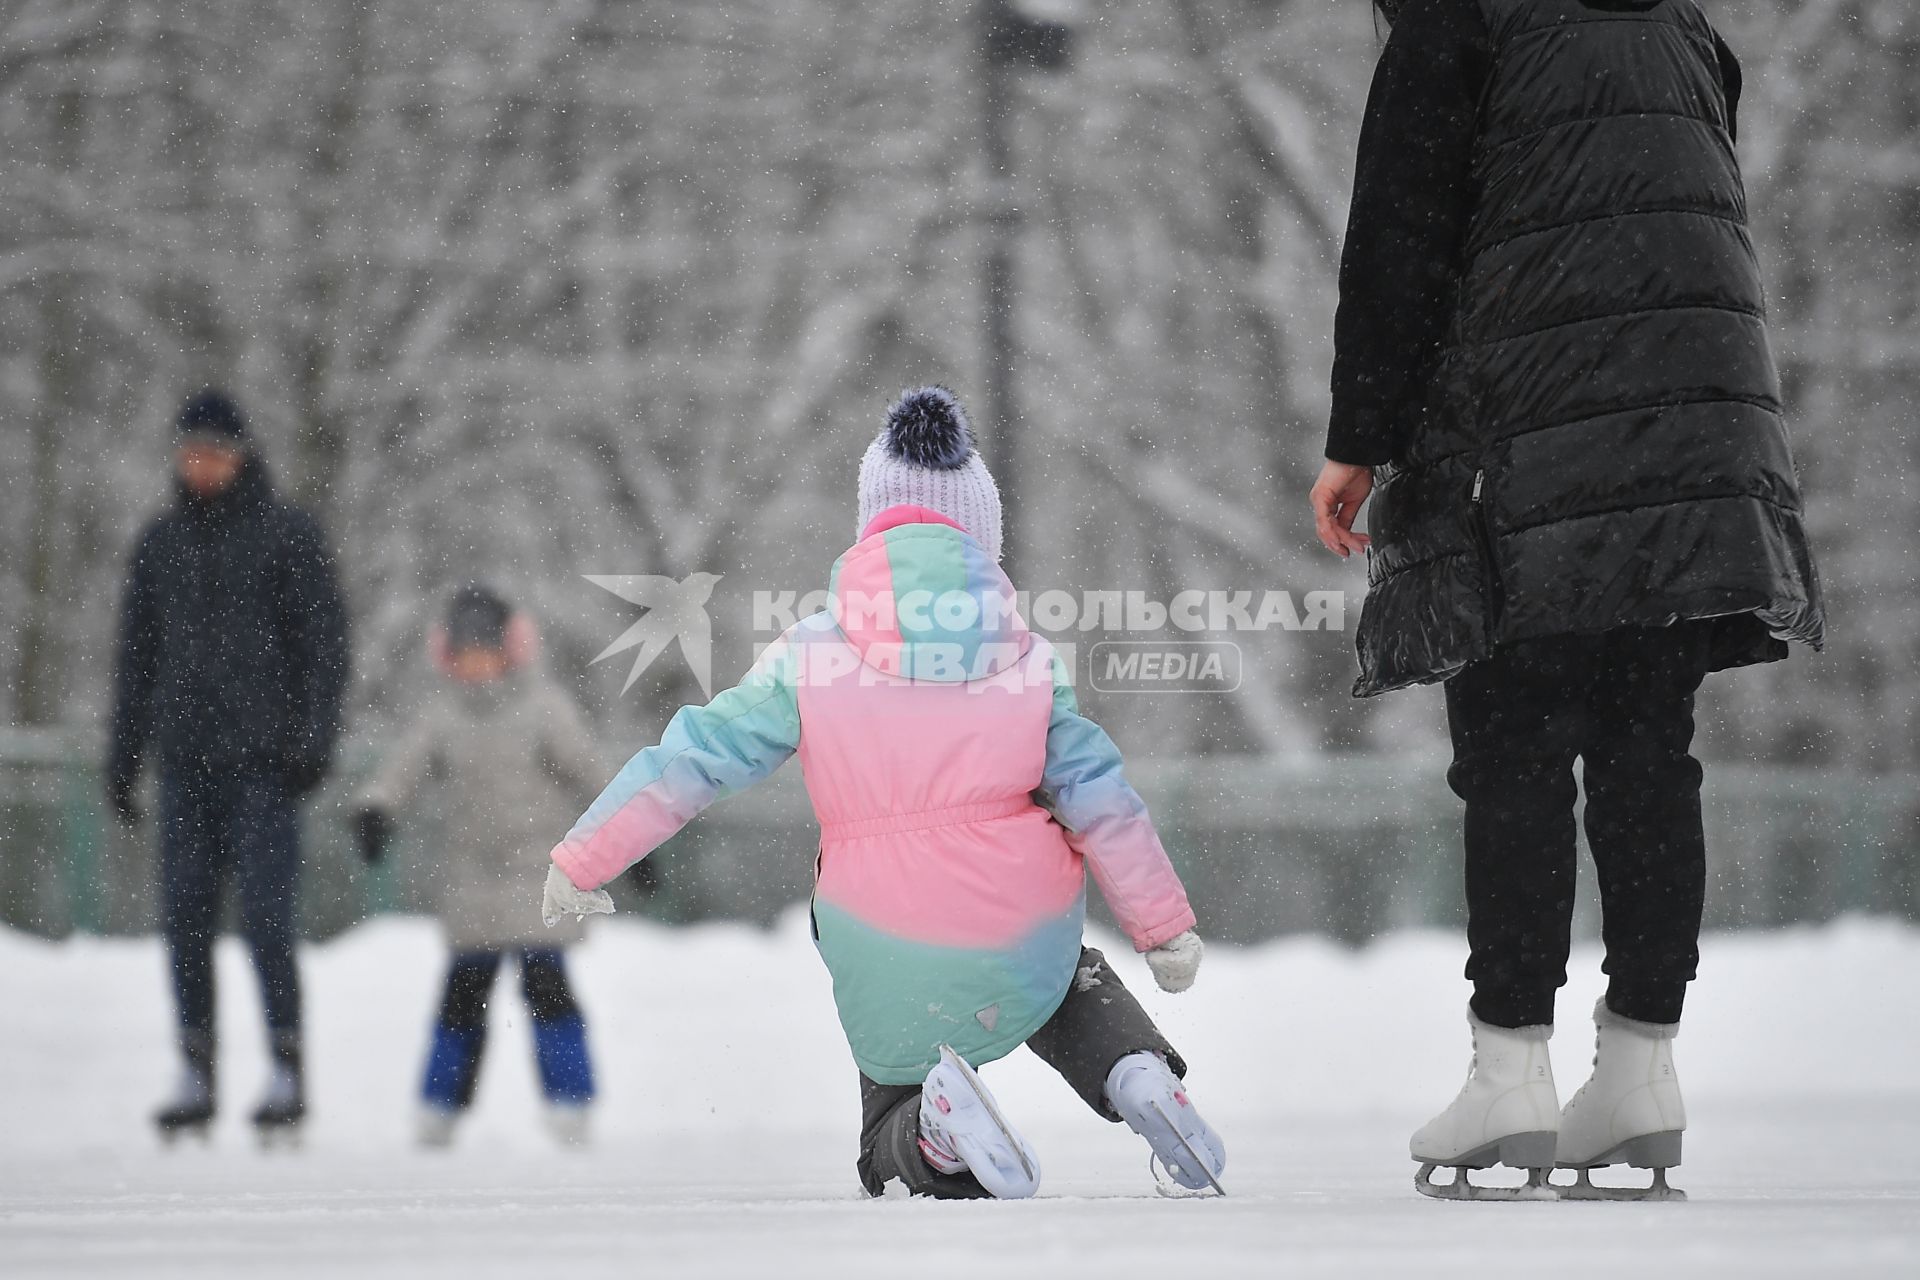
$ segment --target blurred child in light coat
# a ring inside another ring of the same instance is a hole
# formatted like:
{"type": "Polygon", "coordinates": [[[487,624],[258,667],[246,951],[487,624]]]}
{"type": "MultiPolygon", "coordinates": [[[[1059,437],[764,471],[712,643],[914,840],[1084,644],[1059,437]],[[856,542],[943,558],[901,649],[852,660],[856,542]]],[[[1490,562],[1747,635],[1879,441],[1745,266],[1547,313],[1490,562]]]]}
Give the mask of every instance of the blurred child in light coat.
{"type": "Polygon", "coordinates": [[[537,665],[534,623],[484,586],[470,585],[454,594],[444,620],[430,635],[431,656],[444,681],[383,760],[361,795],[355,826],[364,857],[372,864],[385,856],[395,817],[422,800],[429,819],[427,846],[438,863],[439,911],[452,954],[423,1079],[418,1137],[424,1146],[445,1146],[472,1099],[486,1039],[490,996],[501,961],[510,952],[518,957],[522,991],[532,1018],[533,1044],[549,1125],[562,1142],[583,1142],[595,1089],[583,1019],[568,982],[563,947],[578,938],[578,926],[558,934],[543,932],[517,887],[545,861],[554,827],[570,820],[604,774],[599,754],[577,707],[537,665]]]}

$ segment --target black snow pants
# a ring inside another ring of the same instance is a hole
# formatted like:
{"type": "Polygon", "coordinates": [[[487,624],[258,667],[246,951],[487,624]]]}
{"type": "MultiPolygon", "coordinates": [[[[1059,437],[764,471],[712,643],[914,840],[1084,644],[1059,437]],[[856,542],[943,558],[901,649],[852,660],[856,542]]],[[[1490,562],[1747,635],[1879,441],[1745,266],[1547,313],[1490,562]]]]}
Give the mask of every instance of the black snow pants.
{"type": "MultiPolygon", "coordinates": [[[[1025,1045],[1062,1076],[1096,1114],[1113,1123],[1121,1120],[1105,1100],[1105,1080],[1114,1063],[1129,1054],[1144,1051],[1160,1054],[1183,1080],[1188,1067],[1106,963],[1101,951],[1083,947],[1076,976],[1058,1010],[1027,1040],[1025,1045]]],[[[918,1148],[921,1085],[881,1085],[863,1074],[859,1075],[863,1116],[857,1169],[862,1185],[870,1196],[881,1196],[888,1181],[898,1178],[911,1194],[945,1198],[983,1198],[991,1195],[970,1172],[943,1176],[926,1163],[918,1148]]]]}
{"type": "Polygon", "coordinates": [[[1473,1011],[1486,1023],[1509,1027],[1552,1023],[1555,992],[1565,982],[1577,866],[1573,761],[1581,759],[1586,800],[1584,821],[1601,897],[1608,1006],[1621,1016],[1660,1024],[1679,1021],[1687,983],[1695,976],[1706,875],[1700,799],[1701,767],[1690,755],[1695,693],[1708,670],[1711,621],[1519,641],[1462,670],[1444,684],[1454,759],[1447,779],[1465,804],[1465,872],[1473,1011]]]}
{"type": "Polygon", "coordinates": [[[277,1046],[297,1039],[300,1022],[300,991],[295,958],[296,898],[299,858],[299,803],[275,769],[237,769],[211,774],[195,770],[163,771],[160,779],[159,868],[162,929],[167,944],[177,1013],[184,1039],[191,1045],[213,1043],[215,994],[213,944],[219,928],[223,891],[229,881],[237,881],[241,928],[258,974],[267,1025],[277,1046]]]}

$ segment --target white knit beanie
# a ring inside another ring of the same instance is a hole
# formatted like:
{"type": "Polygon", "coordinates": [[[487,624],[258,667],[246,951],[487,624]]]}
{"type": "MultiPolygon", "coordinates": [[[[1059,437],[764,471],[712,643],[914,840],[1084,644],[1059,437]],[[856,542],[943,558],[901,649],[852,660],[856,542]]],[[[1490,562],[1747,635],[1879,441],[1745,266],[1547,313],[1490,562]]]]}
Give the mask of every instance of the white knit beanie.
{"type": "Polygon", "coordinates": [[[893,506],[908,504],[930,509],[958,523],[997,562],[1001,553],[1002,517],[998,490],[975,446],[968,418],[955,395],[941,386],[928,386],[903,392],[888,411],[885,425],[864,454],[859,471],[857,538],[878,514],[893,506]]]}

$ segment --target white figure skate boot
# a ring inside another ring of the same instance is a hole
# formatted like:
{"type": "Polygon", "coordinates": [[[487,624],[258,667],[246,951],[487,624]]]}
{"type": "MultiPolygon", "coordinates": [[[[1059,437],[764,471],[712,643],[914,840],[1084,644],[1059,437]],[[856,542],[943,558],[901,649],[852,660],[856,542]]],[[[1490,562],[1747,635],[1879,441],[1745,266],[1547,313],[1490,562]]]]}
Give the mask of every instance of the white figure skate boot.
{"type": "Polygon", "coordinates": [[[575,1148],[587,1145],[590,1137],[590,1104],[579,1101],[549,1101],[545,1106],[545,1121],[550,1134],[563,1147],[575,1148]]]}
{"type": "Polygon", "coordinates": [[[1161,1057],[1151,1052],[1135,1052],[1120,1059],[1109,1072],[1104,1090],[1109,1104],[1133,1131],[1145,1138],[1152,1148],[1156,1185],[1163,1195],[1180,1197],[1206,1191],[1225,1194],[1218,1178],[1225,1165],[1224,1143],[1192,1105],[1183,1083],[1161,1057]]]}
{"type": "Polygon", "coordinates": [[[931,1166],[945,1174],[968,1170],[997,1199],[1031,1198],[1037,1190],[1041,1173],[1034,1151],[1007,1123],[994,1099],[974,1070],[950,1048],[942,1045],[940,1062],[930,1071],[923,1085],[919,1116],[921,1148],[931,1166]]]}
{"type": "Polygon", "coordinates": [[[1422,1194],[1439,1198],[1483,1200],[1551,1200],[1557,1195],[1546,1177],[1553,1164],[1560,1117],[1548,1049],[1551,1025],[1508,1029],[1484,1023],[1469,1010],[1474,1052],[1467,1081],[1453,1104],[1413,1135],[1409,1153],[1420,1166],[1414,1184],[1422,1194]],[[1527,1170],[1528,1182],[1522,1187],[1480,1187],[1469,1182],[1468,1171],[1499,1164],[1527,1170]],[[1454,1180],[1447,1185],[1431,1182],[1431,1173],[1440,1166],[1455,1168],[1454,1180]]]}
{"type": "Polygon", "coordinates": [[[421,1106],[416,1116],[415,1136],[417,1144],[424,1149],[445,1149],[451,1147],[460,1114],[458,1110],[429,1103],[421,1106]]]}
{"type": "Polygon", "coordinates": [[[1576,1183],[1559,1189],[1562,1197],[1576,1199],[1685,1200],[1685,1193],[1666,1185],[1666,1170],[1680,1164],[1685,1111],[1672,1057],[1672,1042],[1679,1024],[1653,1024],[1628,1019],[1610,1010],[1602,999],[1594,1010],[1597,1036],[1593,1075],[1568,1103],[1562,1115],[1556,1154],[1557,1167],[1578,1171],[1576,1183]],[[1617,1164],[1652,1170],[1652,1183],[1646,1188],[1595,1187],[1590,1180],[1589,1170],[1617,1164]]]}

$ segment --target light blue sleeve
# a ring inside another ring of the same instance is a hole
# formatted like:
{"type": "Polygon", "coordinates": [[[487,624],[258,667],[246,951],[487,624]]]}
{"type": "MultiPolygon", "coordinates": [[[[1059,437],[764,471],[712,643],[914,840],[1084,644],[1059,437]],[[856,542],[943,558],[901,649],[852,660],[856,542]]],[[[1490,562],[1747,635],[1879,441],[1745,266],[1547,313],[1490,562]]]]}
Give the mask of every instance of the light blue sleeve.
{"type": "Polygon", "coordinates": [[[774,773],[799,747],[800,723],[796,693],[794,648],[785,636],[773,644],[738,685],[719,694],[703,706],[683,706],[671,719],[659,743],[634,754],[553,852],[553,860],[583,890],[603,884],[655,849],[716,800],[748,788],[774,773]]]}
{"type": "Polygon", "coordinates": [[[1067,831],[1069,843],[1085,857],[1088,868],[1119,923],[1139,951],[1148,950],[1195,926],[1195,917],[1182,884],[1160,840],[1144,801],[1125,778],[1118,746],[1101,727],[1081,714],[1063,662],[1057,653],[1053,657],[1053,698],[1041,792],[1037,796],[1067,831]]]}

